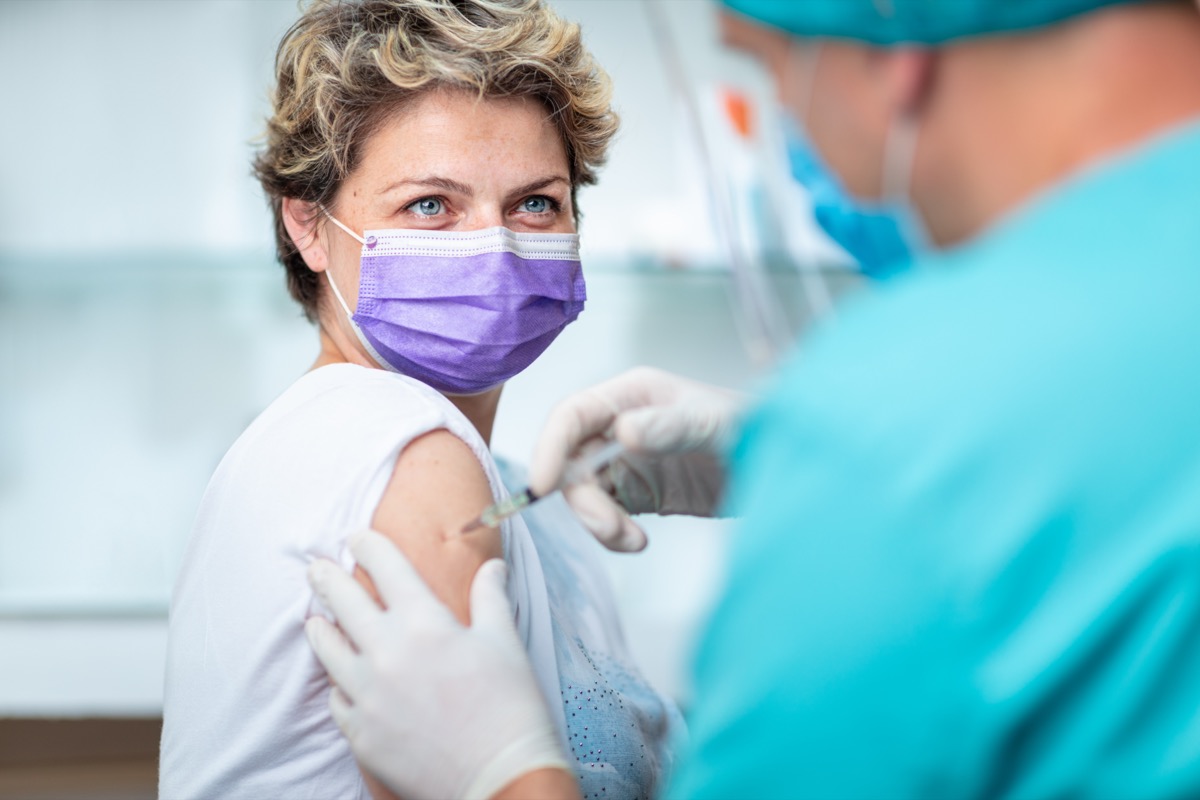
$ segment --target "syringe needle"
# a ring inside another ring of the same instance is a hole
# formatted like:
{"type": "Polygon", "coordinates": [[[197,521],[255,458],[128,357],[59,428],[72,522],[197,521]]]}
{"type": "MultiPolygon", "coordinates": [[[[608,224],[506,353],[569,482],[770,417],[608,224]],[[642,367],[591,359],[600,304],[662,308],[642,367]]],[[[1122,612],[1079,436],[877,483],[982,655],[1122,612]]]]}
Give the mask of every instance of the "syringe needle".
{"type": "Polygon", "coordinates": [[[469,523],[462,529],[461,534],[465,534],[481,528],[495,528],[505,519],[515,514],[540,498],[533,493],[531,489],[526,489],[504,500],[485,509],[479,517],[469,523]]]}
{"type": "MultiPolygon", "coordinates": [[[[559,484],[558,489],[587,480],[606,467],[626,451],[617,441],[610,441],[601,447],[571,463],[567,467],[559,484]]],[[[479,517],[469,523],[461,530],[460,535],[484,528],[497,528],[503,520],[518,513],[526,507],[542,498],[534,493],[530,488],[526,488],[507,499],[493,505],[484,510],[479,517]]]]}

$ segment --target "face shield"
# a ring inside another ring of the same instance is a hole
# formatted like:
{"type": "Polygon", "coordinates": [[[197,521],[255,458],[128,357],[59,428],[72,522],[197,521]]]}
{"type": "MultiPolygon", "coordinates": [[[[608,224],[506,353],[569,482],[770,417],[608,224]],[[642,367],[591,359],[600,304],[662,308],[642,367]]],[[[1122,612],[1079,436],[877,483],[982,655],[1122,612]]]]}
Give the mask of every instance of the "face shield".
{"type": "Polygon", "coordinates": [[[707,200],[708,220],[716,247],[716,256],[728,272],[730,300],[735,323],[744,347],[756,367],[767,368],[795,342],[802,327],[831,314],[835,292],[855,282],[845,255],[812,224],[811,204],[804,190],[791,178],[780,109],[755,102],[750,94],[728,86],[700,87],[693,82],[673,38],[666,16],[658,2],[644,0],[643,6],[670,85],[680,101],[686,139],[692,154],[688,168],[694,170],[707,200]]]}

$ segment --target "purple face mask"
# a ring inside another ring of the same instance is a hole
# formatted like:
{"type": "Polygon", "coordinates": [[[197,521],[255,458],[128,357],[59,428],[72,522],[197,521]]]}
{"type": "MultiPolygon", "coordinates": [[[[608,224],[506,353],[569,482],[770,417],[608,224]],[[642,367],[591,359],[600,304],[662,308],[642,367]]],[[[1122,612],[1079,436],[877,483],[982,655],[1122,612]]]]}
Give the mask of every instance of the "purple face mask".
{"type": "Polygon", "coordinates": [[[325,212],[334,223],[363,244],[357,308],[352,314],[326,269],[332,289],[368,353],[383,368],[413,377],[446,394],[478,394],[503,383],[530,365],[583,309],[586,293],[579,259],[577,234],[520,234],[503,227],[461,232],[413,230],[375,230],[361,237],[325,212]]]}

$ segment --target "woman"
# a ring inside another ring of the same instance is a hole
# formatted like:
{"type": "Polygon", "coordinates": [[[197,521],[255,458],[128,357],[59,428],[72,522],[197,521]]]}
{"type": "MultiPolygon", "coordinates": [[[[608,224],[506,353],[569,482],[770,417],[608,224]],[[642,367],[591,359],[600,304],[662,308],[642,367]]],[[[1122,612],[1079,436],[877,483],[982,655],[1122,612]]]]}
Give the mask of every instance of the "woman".
{"type": "Polygon", "coordinates": [[[603,580],[589,563],[587,536],[561,504],[547,506],[496,531],[459,537],[462,526],[505,492],[487,447],[503,382],[533,361],[583,308],[584,290],[575,231],[575,189],[592,182],[616,127],[607,78],[583,47],[577,30],[536,0],[321,0],[308,8],[279,45],[273,115],[256,169],[274,211],[278,251],[293,296],[319,328],[320,349],[313,368],[264,411],[230,449],[205,494],[172,604],[160,785],[161,797],[362,797],[387,793],[359,770],[328,712],[329,683],[303,637],[304,619],[321,611],[305,581],[306,564],[319,555],[350,563],[344,535],[368,525],[387,534],[411,558],[433,590],[466,622],[470,579],[487,558],[505,557],[517,623],[583,785],[598,798],[650,796],[670,760],[664,743],[677,712],[653,692],[630,665],[603,580]]]}

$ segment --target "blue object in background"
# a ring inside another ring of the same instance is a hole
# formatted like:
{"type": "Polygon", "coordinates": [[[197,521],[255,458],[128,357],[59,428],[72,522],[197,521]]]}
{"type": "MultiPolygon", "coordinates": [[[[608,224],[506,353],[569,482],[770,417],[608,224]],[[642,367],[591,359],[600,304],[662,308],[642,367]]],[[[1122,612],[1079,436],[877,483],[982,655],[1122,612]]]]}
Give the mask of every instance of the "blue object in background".
{"type": "Polygon", "coordinates": [[[733,549],[730,578],[697,656],[691,756],[672,790],[675,797],[1200,797],[1200,370],[1195,369],[1200,331],[1200,126],[1199,122],[1086,171],[1031,202],[971,245],[931,260],[853,307],[788,366],[746,429],[736,456],[733,508],[744,515],[733,549]]]}
{"type": "Polygon", "coordinates": [[[868,203],[855,199],[844,188],[840,180],[824,162],[809,139],[795,123],[784,127],[789,164],[794,178],[809,192],[815,218],[827,235],[855,259],[860,270],[867,276],[881,278],[904,270],[914,257],[914,251],[924,248],[925,242],[914,212],[895,203],[868,203]]]}

